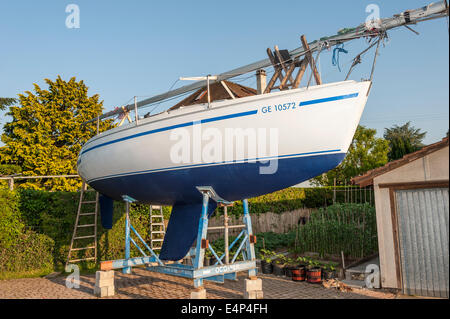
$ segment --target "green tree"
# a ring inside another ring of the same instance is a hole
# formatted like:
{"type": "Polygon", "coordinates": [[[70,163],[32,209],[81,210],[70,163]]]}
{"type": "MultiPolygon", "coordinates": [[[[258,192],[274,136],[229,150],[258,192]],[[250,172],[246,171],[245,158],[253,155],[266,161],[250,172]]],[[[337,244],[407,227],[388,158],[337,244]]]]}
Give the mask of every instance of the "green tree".
{"type": "Polygon", "coordinates": [[[12,98],[8,98],[0,97],[0,110],[4,110],[7,107],[15,103],[16,101],[16,99],[12,98]]]}
{"type": "Polygon", "coordinates": [[[389,143],[390,150],[388,154],[389,161],[395,160],[401,158],[405,155],[419,150],[424,146],[422,142],[427,132],[422,132],[411,125],[409,121],[401,126],[395,125],[390,128],[385,128],[384,137],[389,143]]]}
{"type": "MultiPolygon", "coordinates": [[[[0,163],[17,165],[21,167],[23,175],[55,175],[76,174],[76,160],[82,145],[96,134],[96,123],[82,124],[100,114],[103,108],[103,101],[99,101],[99,95],[88,96],[88,88],[83,81],[76,82],[75,76],[68,81],[63,81],[60,76],[54,81],[45,79],[49,89],[42,89],[34,83],[34,93],[27,91],[23,94],[19,94],[19,106],[11,106],[7,115],[12,116],[12,121],[5,124],[1,139],[5,146],[0,149],[0,163]]],[[[29,180],[20,186],[37,189],[64,190],[74,190],[80,187],[80,181],[76,179],[57,178],[53,179],[29,180]]],[[[100,131],[104,131],[112,127],[112,120],[100,122],[100,131]]]]}
{"type": "Polygon", "coordinates": [[[351,178],[362,174],[372,169],[385,165],[389,159],[387,155],[389,150],[388,142],[385,139],[376,137],[376,130],[359,125],[356,131],[345,158],[339,166],[313,179],[313,183],[317,185],[330,186],[334,185],[334,179],[336,179],[336,185],[342,185],[350,183],[351,178]]]}

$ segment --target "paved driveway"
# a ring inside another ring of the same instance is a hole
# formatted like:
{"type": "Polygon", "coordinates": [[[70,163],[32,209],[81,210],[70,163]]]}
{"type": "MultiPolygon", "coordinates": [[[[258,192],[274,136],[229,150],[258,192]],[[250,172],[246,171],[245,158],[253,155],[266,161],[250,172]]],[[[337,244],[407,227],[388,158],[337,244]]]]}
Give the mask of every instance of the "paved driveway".
{"type": "MultiPolygon", "coordinates": [[[[140,268],[134,268],[132,274],[125,275],[118,271],[115,272],[115,282],[116,294],[112,298],[125,299],[129,298],[136,299],[148,298],[153,299],[163,298],[172,299],[188,299],[193,288],[192,280],[150,272],[140,268]]],[[[38,299],[73,298],[97,298],[92,294],[95,283],[95,275],[83,275],[80,279],[80,289],[70,289],[65,287],[65,277],[61,276],[47,279],[41,278],[16,279],[0,281],[0,298],[34,298],[38,299]]],[[[278,277],[271,275],[260,275],[263,281],[264,297],[268,299],[308,299],[312,298],[333,299],[385,298],[393,298],[388,294],[373,294],[349,292],[341,292],[334,289],[327,289],[320,285],[303,282],[294,282],[284,277],[278,277]]],[[[209,282],[205,283],[208,299],[239,299],[243,297],[245,273],[241,273],[236,281],[226,280],[224,284],[218,284],[209,282]]]]}

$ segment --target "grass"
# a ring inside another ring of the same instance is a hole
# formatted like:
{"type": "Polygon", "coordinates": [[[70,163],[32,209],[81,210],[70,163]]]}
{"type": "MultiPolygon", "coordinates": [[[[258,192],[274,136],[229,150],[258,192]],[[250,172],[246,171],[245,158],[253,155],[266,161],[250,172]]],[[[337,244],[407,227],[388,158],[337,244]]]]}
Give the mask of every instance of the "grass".
{"type": "Polygon", "coordinates": [[[4,272],[0,273],[0,280],[7,280],[14,279],[29,278],[42,277],[47,275],[53,272],[55,270],[51,269],[42,269],[38,270],[33,270],[21,272],[4,272]]]}

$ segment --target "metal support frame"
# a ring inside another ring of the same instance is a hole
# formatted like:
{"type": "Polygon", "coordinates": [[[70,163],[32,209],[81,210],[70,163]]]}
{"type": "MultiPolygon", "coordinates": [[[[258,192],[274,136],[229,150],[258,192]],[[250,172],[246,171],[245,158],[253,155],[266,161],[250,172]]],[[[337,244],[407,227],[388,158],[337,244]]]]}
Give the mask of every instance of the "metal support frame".
{"type": "Polygon", "coordinates": [[[191,248],[186,257],[193,257],[193,261],[192,265],[187,265],[183,264],[179,261],[173,262],[164,262],[160,260],[158,255],[150,248],[131,224],[129,216],[129,205],[136,200],[126,195],[122,196],[126,204],[125,239],[125,259],[107,261],[101,262],[101,270],[122,269],[123,273],[127,274],[131,273],[131,267],[141,265],[147,265],[147,270],[165,274],[194,279],[194,288],[199,288],[203,286],[203,280],[208,280],[221,283],[226,279],[236,280],[238,271],[248,271],[248,277],[256,276],[257,271],[254,244],[251,220],[249,213],[247,198],[243,200],[244,210],[244,225],[230,226],[226,223],[223,228],[227,231],[230,228],[243,227],[242,231],[237,237],[228,247],[227,251],[219,257],[213,248],[207,243],[208,220],[208,204],[211,199],[217,202],[219,206],[227,207],[233,204],[229,202],[217,195],[212,187],[206,186],[202,187],[197,187],[203,197],[203,202],[201,216],[199,222],[197,240],[195,247],[191,248]],[[216,259],[215,265],[204,267],[204,260],[206,249],[210,251],[216,259]],[[143,256],[130,258],[130,243],[136,246],[139,251],[143,256]],[[132,232],[150,253],[152,255],[147,255],[144,251],[131,236],[132,232]],[[231,249],[238,244],[239,245],[230,262],[229,260],[231,249]],[[241,253],[243,257],[243,261],[235,261],[241,253]]]}
{"type": "MultiPolygon", "coordinates": [[[[126,260],[130,259],[130,229],[129,210],[130,203],[134,201],[134,200],[126,196],[125,195],[124,200],[126,203],[126,210],[125,231],[125,258],[126,260]]],[[[124,274],[130,274],[131,272],[131,267],[124,267],[122,271],[123,271],[124,274]]]]}

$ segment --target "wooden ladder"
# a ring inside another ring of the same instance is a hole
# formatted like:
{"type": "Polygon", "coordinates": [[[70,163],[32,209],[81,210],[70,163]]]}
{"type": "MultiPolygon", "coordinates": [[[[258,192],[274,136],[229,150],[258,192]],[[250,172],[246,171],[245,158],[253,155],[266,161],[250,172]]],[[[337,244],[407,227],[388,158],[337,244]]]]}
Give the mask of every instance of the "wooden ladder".
{"type": "Polygon", "coordinates": [[[164,239],[165,231],[165,226],[164,221],[163,210],[162,206],[151,205],[149,206],[150,228],[150,246],[152,250],[161,250],[162,244],[164,239]]]}
{"type": "Polygon", "coordinates": [[[97,191],[95,196],[95,200],[88,201],[84,201],[85,193],[90,192],[95,192],[95,189],[87,189],[87,184],[83,181],[82,185],[75,224],[71,242],[67,259],[66,266],[70,263],[75,263],[80,261],[95,260],[97,259],[97,219],[99,204],[99,194],[97,191]],[[94,257],[88,257],[76,259],[70,259],[73,251],[91,250],[89,249],[94,249],[94,257]],[[74,245],[75,241],[85,242],[85,240],[91,238],[95,239],[93,245],[85,244],[85,247],[77,247],[74,245]],[[94,211],[91,211],[83,213],[82,210],[83,205],[92,205],[95,204],[94,211]],[[80,217],[89,215],[88,219],[92,219],[90,223],[80,224],[80,217]],[[84,232],[84,234],[79,234],[81,229],[88,230],[93,230],[90,232],[84,232]]]}

